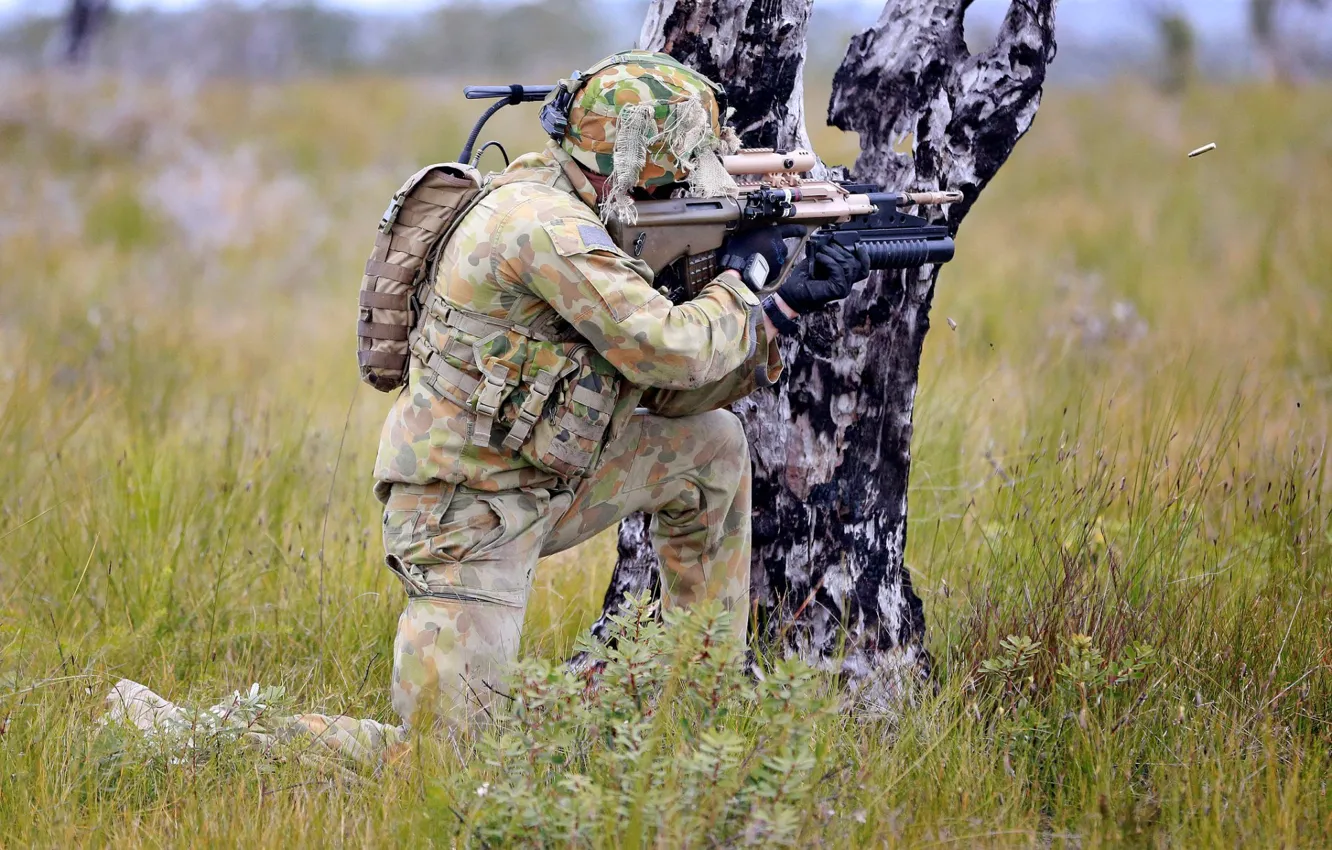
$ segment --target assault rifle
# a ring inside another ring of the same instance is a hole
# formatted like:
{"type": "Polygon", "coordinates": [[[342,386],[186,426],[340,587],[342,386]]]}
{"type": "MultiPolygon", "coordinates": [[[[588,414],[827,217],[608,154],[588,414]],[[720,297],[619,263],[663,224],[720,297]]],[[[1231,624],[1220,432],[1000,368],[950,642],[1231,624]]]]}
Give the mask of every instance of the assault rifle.
{"type": "MultiPolygon", "coordinates": [[[[962,201],[961,191],[908,193],[888,192],[873,184],[806,180],[797,176],[816,167],[815,155],[806,151],[784,152],[750,149],[722,158],[726,169],[741,182],[738,198],[681,198],[634,201],[637,217],[633,225],[616,220],[607,227],[612,238],[623,251],[643,260],[654,270],[674,301],[692,297],[717,274],[717,251],[732,232],[755,226],[779,224],[803,225],[806,229],[800,244],[809,243],[810,273],[815,274],[812,262],[813,246],[834,242],[852,249],[864,245],[872,269],[901,269],[951,261],[955,246],[948,227],[901,211],[901,207],[941,205],[962,201]]],[[[800,253],[797,246],[785,267],[768,279],[770,290],[786,278],[800,253]]]]}
{"type": "MultiPolygon", "coordinates": [[[[901,207],[942,205],[962,201],[961,191],[907,193],[889,192],[873,184],[802,179],[799,175],[814,170],[818,159],[811,152],[750,149],[722,158],[726,168],[741,183],[738,197],[635,200],[637,219],[632,225],[617,220],[608,226],[611,237],[622,250],[645,261],[657,275],[658,282],[676,302],[693,297],[717,272],[717,252],[730,234],[750,227],[779,224],[804,226],[801,244],[789,252],[792,260],[768,281],[769,290],[782,282],[792,269],[802,247],[834,242],[851,249],[864,245],[872,269],[900,269],[950,261],[955,251],[949,228],[901,211],[901,207]]],[[[507,152],[495,141],[472,153],[484,123],[503,106],[548,99],[559,87],[560,92],[541,109],[542,127],[555,138],[563,136],[571,96],[563,86],[469,86],[463,90],[468,99],[496,99],[476,122],[458,159],[475,166],[487,147],[497,146],[508,163],[507,152]]]]}

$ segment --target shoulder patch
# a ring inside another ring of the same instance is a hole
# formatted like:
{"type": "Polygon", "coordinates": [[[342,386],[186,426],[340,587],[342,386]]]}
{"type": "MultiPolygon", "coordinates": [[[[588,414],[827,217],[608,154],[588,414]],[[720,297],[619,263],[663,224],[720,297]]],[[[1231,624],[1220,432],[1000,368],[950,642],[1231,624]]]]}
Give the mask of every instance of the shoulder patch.
{"type": "Polygon", "coordinates": [[[589,249],[600,247],[614,250],[616,247],[605,228],[596,225],[583,223],[577,226],[580,237],[585,247],[589,249]]]}
{"type": "Polygon", "coordinates": [[[594,251],[603,251],[617,254],[622,253],[604,228],[597,224],[571,217],[544,220],[541,224],[550,237],[556,251],[562,256],[567,257],[594,251]]]}

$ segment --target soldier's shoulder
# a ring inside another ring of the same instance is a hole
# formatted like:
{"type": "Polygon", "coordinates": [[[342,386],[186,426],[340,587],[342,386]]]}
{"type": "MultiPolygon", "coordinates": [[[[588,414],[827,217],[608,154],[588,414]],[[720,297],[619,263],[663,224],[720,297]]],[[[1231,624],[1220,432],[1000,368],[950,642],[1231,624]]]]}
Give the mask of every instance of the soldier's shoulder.
{"type": "Polygon", "coordinates": [[[498,186],[490,195],[495,209],[510,214],[515,218],[531,219],[538,221],[554,218],[572,218],[593,221],[599,221],[596,215],[577,195],[559,187],[541,183],[523,181],[498,186]]]}
{"type": "Polygon", "coordinates": [[[568,257],[596,251],[616,253],[620,251],[597,214],[577,196],[556,186],[533,184],[514,184],[503,188],[507,194],[498,200],[497,212],[504,216],[503,230],[507,240],[523,234],[545,233],[556,253],[568,257]],[[512,191],[520,186],[524,188],[520,191],[512,191]]]}

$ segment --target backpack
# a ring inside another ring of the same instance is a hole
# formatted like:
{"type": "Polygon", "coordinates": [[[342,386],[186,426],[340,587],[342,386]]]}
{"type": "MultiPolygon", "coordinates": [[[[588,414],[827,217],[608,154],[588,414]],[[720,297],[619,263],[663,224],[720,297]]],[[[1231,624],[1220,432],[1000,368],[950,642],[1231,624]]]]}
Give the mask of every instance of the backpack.
{"type": "Polygon", "coordinates": [[[357,332],[359,373],[362,381],[385,393],[405,385],[409,360],[409,336],[421,312],[421,291],[432,282],[439,253],[463,216],[483,195],[481,175],[474,167],[458,163],[440,163],[425,167],[408,179],[394,195],[379,224],[374,249],[367,262],[360,289],[357,332]]]}

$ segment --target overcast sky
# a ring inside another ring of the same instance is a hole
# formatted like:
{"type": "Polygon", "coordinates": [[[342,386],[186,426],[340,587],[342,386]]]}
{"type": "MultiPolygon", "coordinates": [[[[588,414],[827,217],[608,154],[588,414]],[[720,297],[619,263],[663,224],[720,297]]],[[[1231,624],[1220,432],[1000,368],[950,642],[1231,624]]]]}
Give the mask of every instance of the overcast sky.
{"type": "MultiPolygon", "coordinates": [[[[1143,25],[1144,18],[1140,10],[1147,4],[1142,0],[1062,0],[1059,7],[1060,23],[1089,34],[1136,29],[1143,25]]],[[[1244,29],[1248,0],[1163,0],[1187,10],[1198,26],[1209,33],[1239,33],[1244,29]]],[[[440,5],[439,0],[320,0],[324,5],[353,9],[389,11],[403,13],[427,9],[440,5]]],[[[8,16],[24,10],[51,10],[65,7],[65,0],[0,0],[0,14],[8,16]]],[[[123,8],[184,8],[200,4],[201,0],[113,0],[116,6],[123,8]]],[[[1008,4],[1008,0],[976,0],[974,11],[987,18],[998,19],[1008,4]]],[[[881,7],[883,0],[859,0],[867,9],[881,7]]]]}

